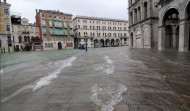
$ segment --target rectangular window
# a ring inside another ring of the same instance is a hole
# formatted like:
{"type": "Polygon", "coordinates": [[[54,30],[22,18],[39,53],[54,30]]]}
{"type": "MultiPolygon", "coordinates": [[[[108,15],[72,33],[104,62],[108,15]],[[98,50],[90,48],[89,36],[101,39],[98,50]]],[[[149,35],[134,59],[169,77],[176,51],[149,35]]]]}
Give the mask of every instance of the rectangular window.
{"type": "Polygon", "coordinates": [[[59,39],[59,37],[56,37],[57,42],[59,39]]]}
{"type": "Polygon", "coordinates": [[[50,14],[49,16],[50,20],[52,18],[50,14]]]}
{"type": "Polygon", "coordinates": [[[49,26],[52,26],[52,21],[50,19],[49,24],[49,26]]]}
{"type": "Polygon", "coordinates": [[[64,28],[67,28],[67,22],[64,22],[64,28]]]}
{"type": "Polygon", "coordinates": [[[51,35],[51,40],[54,41],[53,35],[52,37],[51,35]]]}
{"type": "Polygon", "coordinates": [[[42,37],[45,39],[42,40],[47,41],[47,37],[46,36],[42,37]]]}
{"type": "Polygon", "coordinates": [[[71,28],[70,31],[71,35],[73,33],[71,28]]]}
{"type": "Polygon", "coordinates": [[[46,25],[46,24],[45,20],[42,20],[42,25],[46,25]]]}
{"type": "Polygon", "coordinates": [[[53,34],[53,30],[54,29],[50,28],[50,34],[53,34]]]}
{"type": "Polygon", "coordinates": [[[8,9],[4,9],[4,16],[5,18],[9,18],[9,10],[8,9]]]}
{"type": "Polygon", "coordinates": [[[46,33],[46,28],[44,26],[43,31],[43,33],[46,33]]]}
{"type": "Polygon", "coordinates": [[[6,27],[6,31],[10,31],[10,25],[7,24],[6,27]]]}
{"type": "Polygon", "coordinates": [[[62,27],[62,22],[59,22],[55,21],[54,23],[55,27],[62,27]]]}
{"type": "Polygon", "coordinates": [[[65,29],[65,35],[67,35],[67,29],[65,29]]]}
{"type": "Polygon", "coordinates": [[[60,37],[61,40],[63,40],[63,37],[60,37]]]}
{"type": "Polygon", "coordinates": [[[44,16],[46,15],[42,14],[42,18],[46,17],[44,16]]]}

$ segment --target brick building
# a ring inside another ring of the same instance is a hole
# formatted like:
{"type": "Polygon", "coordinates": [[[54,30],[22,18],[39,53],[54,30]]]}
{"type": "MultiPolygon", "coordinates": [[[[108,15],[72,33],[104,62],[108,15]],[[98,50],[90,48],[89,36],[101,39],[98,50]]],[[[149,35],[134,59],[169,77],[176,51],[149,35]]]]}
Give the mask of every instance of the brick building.
{"type": "Polygon", "coordinates": [[[40,8],[39,12],[36,8],[36,25],[39,26],[40,37],[43,41],[43,49],[46,50],[53,50],[60,49],[58,50],[65,49],[73,49],[74,45],[73,43],[74,39],[72,24],[72,14],[67,14],[59,11],[51,10],[41,10],[40,8]]]}

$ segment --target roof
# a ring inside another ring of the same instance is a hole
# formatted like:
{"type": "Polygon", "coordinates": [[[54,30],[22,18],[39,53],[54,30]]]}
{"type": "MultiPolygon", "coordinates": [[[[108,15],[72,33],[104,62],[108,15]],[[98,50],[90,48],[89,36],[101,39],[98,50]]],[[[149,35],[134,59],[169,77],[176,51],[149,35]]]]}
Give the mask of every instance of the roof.
{"type": "Polygon", "coordinates": [[[79,15],[75,16],[73,20],[78,19],[87,19],[96,20],[107,21],[120,22],[129,22],[127,20],[119,19],[108,18],[98,17],[82,16],[79,15]]]}
{"type": "Polygon", "coordinates": [[[54,10],[41,10],[40,8],[39,12],[47,13],[54,14],[62,15],[73,16],[72,14],[60,12],[58,9],[58,11],[54,10]]]}

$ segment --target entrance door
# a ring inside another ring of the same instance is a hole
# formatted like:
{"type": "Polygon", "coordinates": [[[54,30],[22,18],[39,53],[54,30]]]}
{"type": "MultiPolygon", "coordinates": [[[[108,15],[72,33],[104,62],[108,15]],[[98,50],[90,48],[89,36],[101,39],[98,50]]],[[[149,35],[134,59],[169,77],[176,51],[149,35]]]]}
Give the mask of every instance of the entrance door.
{"type": "Polygon", "coordinates": [[[62,49],[62,45],[60,41],[58,44],[58,50],[61,50],[62,49]]]}

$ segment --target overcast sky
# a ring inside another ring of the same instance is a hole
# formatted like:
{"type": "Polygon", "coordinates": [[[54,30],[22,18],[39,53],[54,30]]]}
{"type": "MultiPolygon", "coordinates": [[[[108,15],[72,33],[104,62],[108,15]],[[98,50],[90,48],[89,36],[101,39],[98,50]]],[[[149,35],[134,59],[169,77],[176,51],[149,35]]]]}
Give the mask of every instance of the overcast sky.
{"type": "Polygon", "coordinates": [[[74,15],[81,15],[90,16],[103,17],[110,18],[123,19],[127,20],[128,18],[128,14],[127,10],[128,6],[128,0],[7,0],[7,2],[11,4],[11,12],[16,12],[21,13],[22,18],[26,18],[30,20],[30,24],[31,23],[35,22],[35,18],[36,12],[35,14],[35,9],[54,10],[58,10],[66,13],[70,13],[74,15]]]}

